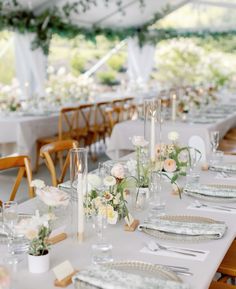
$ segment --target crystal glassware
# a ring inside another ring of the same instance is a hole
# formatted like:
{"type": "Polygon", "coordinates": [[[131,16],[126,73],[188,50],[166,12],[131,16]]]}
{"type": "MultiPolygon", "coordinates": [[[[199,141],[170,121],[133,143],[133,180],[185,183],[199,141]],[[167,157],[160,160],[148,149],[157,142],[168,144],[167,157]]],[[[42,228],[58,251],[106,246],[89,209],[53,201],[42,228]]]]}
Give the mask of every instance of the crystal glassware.
{"type": "Polygon", "coordinates": [[[215,153],[219,145],[219,131],[214,131],[210,132],[210,141],[212,148],[212,152],[215,153]]]}
{"type": "Polygon", "coordinates": [[[150,196],[149,207],[150,205],[149,211],[149,215],[152,216],[156,217],[157,216],[164,215],[165,209],[165,203],[162,199],[162,195],[161,197],[162,191],[162,187],[163,177],[161,172],[159,171],[152,171],[150,177],[150,185],[149,183],[150,196]]]}
{"type": "Polygon", "coordinates": [[[95,264],[99,264],[103,263],[112,262],[113,261],[112,254],[112,245],[107,242],[106,241],[104,237],[104,231],[107,227],[107,221],[108,209],[106,200],[102,197],[101,197],[94,199],[91,204],[92,208],[92,218],[93,228],[95,229],[96,235],[96,239],[97,239],[96,243],[92,245],[92,263],[95,264]]]}
{"type": "Polygon", "coordinates": [[[189,174],[192,174],[195,169],[201,158],[201,152],[198,150],[192,147],[190,147],[189,150],[189,174]]]}
{"type": "Polygon", "coordinates": [[[9,202],[5,202],[2,204],[3,220],[3,225],[8,237],[7,238],[8,254],[9,255],[4,258],[4,262],[9,265],[14,265],[18,263],[19,259],[15,255],[14,244],[14,240],[16,236],[15,233],[15,225],[17,224],[18,216],[18,207],[17,202],[13,201],[7,201],[9,202]]]}

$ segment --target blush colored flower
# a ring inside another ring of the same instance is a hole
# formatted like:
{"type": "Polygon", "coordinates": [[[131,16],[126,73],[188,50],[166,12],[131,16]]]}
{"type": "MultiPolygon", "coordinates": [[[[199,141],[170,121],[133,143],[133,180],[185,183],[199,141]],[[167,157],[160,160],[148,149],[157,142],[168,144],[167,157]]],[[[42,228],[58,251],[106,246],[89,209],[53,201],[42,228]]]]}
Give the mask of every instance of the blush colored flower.
{"type": "Polygon", "coordinates": [[[109,201],[113,199],[112,193],[111,195],[109,192],[104,192],[104,199],[107,201],[109,201]]]}
{"type": "Polygon", "coordinates": [[[111,172],[112,176],[113,176],[118,179],[122,179],[125,178],[125,170],[123,165],[119,163],[116,164],[112,167],[111,172]]]}
{"type": "Polygon", "coordinates": [[[176,164],[175,160],[171,159],[166,159],[164,162],[164,166],[163,166],[165,171],[168,172],[172,172],[176,171],[176,164]]]}
{"type": "Polygon", "coordinates": [[[46,205],[54,207],[61,206],[67,206],[69,203],[69,197],[67,193],[55,187],[51,187],[47,186],[45,188],[36,190],[36,193],[39,197],[46,205]]]}

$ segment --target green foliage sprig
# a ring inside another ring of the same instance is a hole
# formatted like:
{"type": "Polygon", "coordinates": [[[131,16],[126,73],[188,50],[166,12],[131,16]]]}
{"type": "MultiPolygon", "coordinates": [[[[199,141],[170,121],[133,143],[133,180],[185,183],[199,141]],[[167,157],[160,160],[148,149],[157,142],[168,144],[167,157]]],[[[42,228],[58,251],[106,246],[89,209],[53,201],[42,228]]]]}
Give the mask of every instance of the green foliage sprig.
{"type": "Polygon", "coordinates": [[[49,248],[49,243],[48,245],[47,239],[49,236],[51,232],[51,231],[50,227],[45,226],[41,226],[39,229],[37,237],[36,237],[30,242],[28,254],[35,256],[39,256],[44,255],[48,252],[49,248]]]}

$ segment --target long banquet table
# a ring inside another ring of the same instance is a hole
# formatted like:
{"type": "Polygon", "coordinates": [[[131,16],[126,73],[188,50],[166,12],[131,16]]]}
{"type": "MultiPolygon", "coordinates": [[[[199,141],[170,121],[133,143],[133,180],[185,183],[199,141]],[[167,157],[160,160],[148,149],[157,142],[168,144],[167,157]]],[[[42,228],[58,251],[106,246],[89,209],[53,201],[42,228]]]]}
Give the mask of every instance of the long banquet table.
{"type": "MultiPolygon", "coordinates": [[[[166,200],[166,214],[175,215],[193,215],[207,217],[226,222],[228,229],[222,239],[198,242],[194,243],[183,243],[160,241],[162,243],[209,251],[205,261],[189,260],[174,257],[158,256],[139,252],[145,246],[145,242],[150,241],[152,238],[136,230],[134,233],[123,231],[123,222],[120,222],[116,225],[110,225],[106,231],[106,238],[113,246],[113,254],[114,260],[137,260],[161,264],[183,266],[188,267],[194,276],[180,276],[184,282],[190,283],[190,289],[207,289],[220,263],[236,235],[235,218],[235,214],[222,211],[214,212],[199,210],[193,210],[187,209],[188,205],[194,200],[185,196],[180,200],[176,195],[171,194],[169,184],[163,192],[162,198],[166,200]]],[[[76,269],[81,269],[91,263],[91,245],[96,241],[94,232],[90,230],[86,230],[86,240],[81,244],[69,238],[51,247],[51,268],[68,259],[76,269]]],[[[53,284],[55,278],[52,271],[42,274],[30,274],[27,270],[27,263],[25,259],[19,266],[18,273],[14,276],[14,281],[18,285],[13,288],[22,289],[49,289],[56,288],[53,284]]],[[[35,200],[31,200],[19,205],[19,212],[25,212],[30,213],[34,212],[35,204],[35,200]]],[[[219,183],[214,177],[216,173],[212,172],[200,172],[201,176],[201,182],[208,183],[219,183]]],[[[134,216],[142,221],[147,214],[147,210],[142,212],[133,212],[134,216]]],[[[6,248],[1,245],[0,251],[2,257],[6,248]]],[[[225,179],[221,183],[233,184],[233,182],[225,179]]],[[[236,161],[236,157],[230,160],[236,161]]],[[[73,288],[72,284],[67,288],[73,288]]],[[[89,223],[86,228],[90,228],[89,223]]]]}
{"type": "MultiPolygon", "coordinates": [[[[164,121],[162,125],[162,141],[167,143],[168,139],[168,133],[172,131],[178,132],[181,145],[188,145],[189,138],[194,135],[200,136],[204,140],[206,147],[206,153],[209,153],[211,148],[209,135],[210,131],[219,130],[221,139],[229,129],[236,126],[236,113],[234,113],[227,115],[223,118],[214,121],[210,123],[194,123],[178,121],[164,121]]],[[[118,159],[134,150],[131,140],[133,136],[138,135],[144,135],[144,121],[140,119],[137,120],[132,120],[123,122],[116,124],[113,130],[108,144],[106,154],[112,159],[118,159]]]]}

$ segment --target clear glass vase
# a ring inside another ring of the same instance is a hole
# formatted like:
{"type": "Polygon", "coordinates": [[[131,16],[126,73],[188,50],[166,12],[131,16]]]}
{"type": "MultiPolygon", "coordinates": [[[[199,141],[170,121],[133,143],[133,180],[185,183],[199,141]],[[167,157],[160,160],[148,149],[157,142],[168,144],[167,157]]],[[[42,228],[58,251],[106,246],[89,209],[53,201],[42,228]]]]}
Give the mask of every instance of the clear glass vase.
{"type": "Polygon", "coordinates": [[[84,238],[85,224],[85,220],[86,212],[88,212],[87,195],[87,185],[88,163],[87,156],[89,151],[85,148],[77,148],[71,150],[70,155],[70,179],[72,195],[71,198],[71,202],[72,216],[71,221],[72,229],[71,231],[74,238],[82,242],[84,238]]]}

